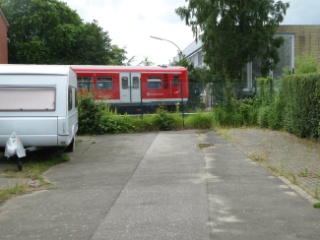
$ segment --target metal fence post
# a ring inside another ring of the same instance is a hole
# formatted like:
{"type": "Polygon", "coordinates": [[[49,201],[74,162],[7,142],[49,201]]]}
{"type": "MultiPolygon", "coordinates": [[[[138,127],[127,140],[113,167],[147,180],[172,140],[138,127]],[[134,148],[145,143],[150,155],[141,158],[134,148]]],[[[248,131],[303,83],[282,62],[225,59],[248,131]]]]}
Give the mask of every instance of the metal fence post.
{"type": "Polygon", "coordinates": [[[142,88],[142,82],[140,77],[140,104],[141,112],[140,110],[141,114],[141,118],[143,119],[143,108],[142,93],[143,93],[142,88]]]}
{"type": "Polygon", "coordinates": [[[182,81],[180,78],[180,90],[181,100],[181,104],[182,110],[181,108],[182,113],[183,123],[183,129],[184,127],[184,111],[183,96],[183,90],[182,92],[183,88],[182,85],[182,81]]]}

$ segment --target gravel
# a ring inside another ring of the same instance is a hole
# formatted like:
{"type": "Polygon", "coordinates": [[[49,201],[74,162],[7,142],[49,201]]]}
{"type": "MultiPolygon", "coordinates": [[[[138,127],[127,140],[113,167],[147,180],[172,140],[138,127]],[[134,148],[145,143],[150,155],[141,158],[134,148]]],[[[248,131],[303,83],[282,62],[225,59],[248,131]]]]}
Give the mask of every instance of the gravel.
{"type": "Polygon", "coordinates": [[[218,132],[234,145],[249,156],[253,160],[263,165],[264,167],[278,176],[282,176],[286,178],[294,184],[298,186],[317,199],[319,199],[320,192],[320,143],[314,140],[306,139],[302,139],[288,133],[279,131],[274,131],[256,128],[237,128],[233,129],[223,129],[218,132]]]}

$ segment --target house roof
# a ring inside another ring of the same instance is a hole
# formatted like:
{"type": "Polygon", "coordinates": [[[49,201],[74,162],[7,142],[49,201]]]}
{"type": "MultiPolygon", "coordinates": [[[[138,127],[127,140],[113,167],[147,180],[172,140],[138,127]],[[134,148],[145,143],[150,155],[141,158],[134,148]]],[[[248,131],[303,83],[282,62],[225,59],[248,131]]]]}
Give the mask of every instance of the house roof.
{"type": "Polygon", "coordinates": [[[8,21],[5,16],[5,15],[2,10],[0,6],[0,16],[2,16],[7,26],[9,27],[10,25],[8,21]]]}

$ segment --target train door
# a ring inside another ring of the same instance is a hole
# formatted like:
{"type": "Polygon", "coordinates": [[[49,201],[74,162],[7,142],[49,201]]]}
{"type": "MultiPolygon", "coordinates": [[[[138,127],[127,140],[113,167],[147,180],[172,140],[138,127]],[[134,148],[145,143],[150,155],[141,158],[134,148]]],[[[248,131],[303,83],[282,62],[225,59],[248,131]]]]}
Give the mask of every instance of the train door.
{"type": "Polygon", "coordinates": [[[120,73],[120,102],[140,102],[141,100],[141,83],[140,78],[141,80],[141,74],[139,73],[120,73]]]}
{"type": "Polygon", "coordinates": [[[141,82],[140,84],[141,74],[139,73],[131,73],[131,102],[140,102],[141,100],[141,82]]]}

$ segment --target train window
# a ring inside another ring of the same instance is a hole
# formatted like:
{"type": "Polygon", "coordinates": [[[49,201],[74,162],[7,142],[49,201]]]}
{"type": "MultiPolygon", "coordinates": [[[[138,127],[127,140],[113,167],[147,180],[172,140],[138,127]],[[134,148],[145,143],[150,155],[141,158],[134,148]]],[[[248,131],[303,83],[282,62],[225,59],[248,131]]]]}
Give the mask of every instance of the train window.
{"type": "Polygon", "coordinates": [[[100,90],[112,90],[113,88],[113,78],[111,77],[97,77],[97,89],[100,90]]]}
{"type": "Polygon", "coordinates": [[[179,76],[175,75],[177,76],[174,76],[174,86],[178,86],[179,84],[179,76]]]}
{"type": "Polygon", "coordinates": [[[133,80],[132,84],[133,82],[133,89],[139,89],[139,78],[137,77],[133,77],[132,82],[133,80]]]}
{"type": "Polygon", "coordinates": [[[160,77],[148,77],[147,83],[148,89],[162,89],[162,78],[160,77]]]}
{"type": "Polygon", "coordinates": [[[128,89],[129,88],[129,84],[128,77],[122,77],[122,89],[128,89]]]}
{"type": "Polygon", "coordinates": [[[86,91],[90,91],[93,90],[93,78],[91,77],[78,77],[77,79],[78,85],[78,89],[84,91],[82,90],[86,91]]]}

